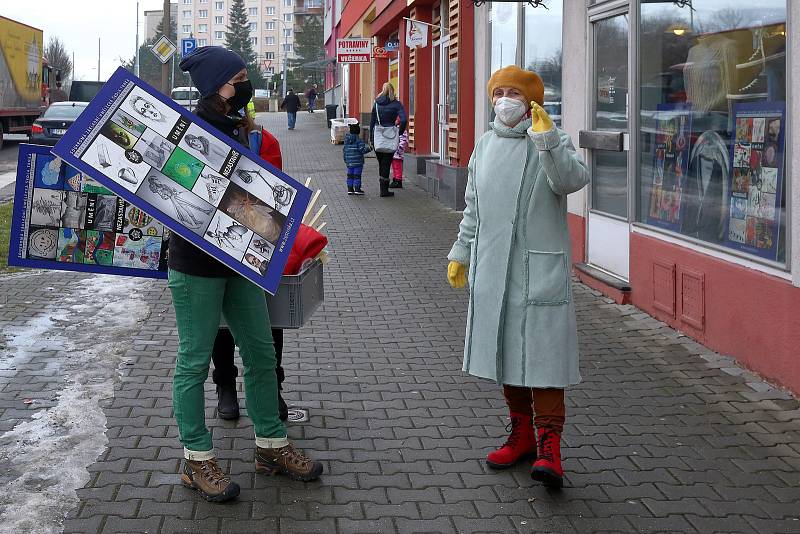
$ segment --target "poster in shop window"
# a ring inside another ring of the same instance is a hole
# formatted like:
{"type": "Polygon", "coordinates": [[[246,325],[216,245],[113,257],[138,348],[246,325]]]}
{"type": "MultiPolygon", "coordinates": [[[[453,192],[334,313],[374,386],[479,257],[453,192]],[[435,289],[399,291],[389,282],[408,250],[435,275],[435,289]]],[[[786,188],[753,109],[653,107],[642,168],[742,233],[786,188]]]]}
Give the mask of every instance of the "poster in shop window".
{"type": "Polygon", "coordinates": [[[114,194],[108,189],[51,154],[48,146],[22,144],[19,148],[18,166],[8,264],[25,267],[156,278],[167,278],[166,254],[169,231],[152,216],[114,194]]]}
{"type": "Polygon", "coordinates": [[[773,260],[777,259],[781,210],[783,174],[785,115],[785,102],[763,102],[762,103],[738,104],[734,106],[734,137],[731,147],[731,174],[727,243],[729,247],[773,260]]]}
{"type": "Polygon", "coordinates": [[[80,172],[91,177],[127,202],[154,216],[171,230],[268,292],[274,294],[311,194],[310,190],[169,99],[124,69],[119,67],[52,151],[80,172]]]}
{"type": "Polygon", "coordinates": [[[661,104],[657,109],[652,185],[650,196],[650,206],[647,223],[674,231],[679,231],[682,199],[688,167],[691,127],[691,112],[689,107],[681,104],[661,104]]]}

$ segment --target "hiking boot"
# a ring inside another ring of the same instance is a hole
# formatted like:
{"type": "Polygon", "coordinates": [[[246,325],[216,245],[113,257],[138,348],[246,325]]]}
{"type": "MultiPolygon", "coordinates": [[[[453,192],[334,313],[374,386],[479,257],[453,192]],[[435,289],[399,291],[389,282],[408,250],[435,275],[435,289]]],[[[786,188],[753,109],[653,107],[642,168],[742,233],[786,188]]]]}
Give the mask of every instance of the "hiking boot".
{"type": "Polygon", "coordinates": [[[360,187],[355,187],[354,190],[353,194],[358,196],[362,196],[366,194],[365,193],[360,187]]]}
{"type": "Polygon", "coordinates": [[[523,459],[535,459],[537,454],[536,438],[531,415],[511,412],[511,421],[505,429],[511,433],[503,446],[488,454],[486,461],[487,465],[494,469],[507,469],[523,459]]]}
{"type": "Polygon", "coordinates": [[[235,381],[224,384],[217,384],[216,389],[218,400],[217,413],[220,418],[226,420],[234,420],[239,418],[240,412],[236,388],[235,381]]]}
{"type": "Polygon", "coordinates": [[[280,448],[256,448],[256,472],[271,475],[281,474],[298,481],[312,481],[318,479],[324,469],[320,462],[312,461],[295,448],[292,443],[280,448]]]}
{"type": "Polygon", "coordinates": [[[546,486],[550,488],[561,488],[563,484],[563,470],[561,464],[560,442],[561,436],[560,432],[554,430],[549,428],[538,428],[538,457],[532,468],[531,475],[532,479],[542,482],[546,486]]]}
{"type": "Polygon", "coordinates": [[[402,183],[403,184],[401,180],[393,179],[389,185],[388,187],[391,188],[397,188],[402,189],[403,187],[402,183]]]}
{"type": "Polygon", "coordinates": [[[281,421],[286,421],[288,418],[288,406],[279,391],[278,393],[279,413],[279,417],[281,421]]]}
{"type": "Polygon", "coordinates": [[[236,498],[240,492],[239,485],[231,481],[229,476],[220,469],[215,458],[210,460],[198,461],[184,460],[183,471],[181,475],[181,480],[184,486],[198,491],[205,500],[212,502],[224,502],[236,498]]]}

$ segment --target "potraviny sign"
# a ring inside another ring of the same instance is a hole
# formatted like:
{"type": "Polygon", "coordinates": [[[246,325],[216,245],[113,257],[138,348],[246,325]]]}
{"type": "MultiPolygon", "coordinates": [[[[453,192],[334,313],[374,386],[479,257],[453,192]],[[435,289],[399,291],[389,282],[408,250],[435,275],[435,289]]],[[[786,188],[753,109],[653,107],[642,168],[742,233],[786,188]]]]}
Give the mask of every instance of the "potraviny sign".
{"type": "Polygon", "coordinates": [[[342,39],[337,39],[337,63],[369,63],[371,59],[372,44],[370,39],[366,38],[346,38],[342,39]]]}

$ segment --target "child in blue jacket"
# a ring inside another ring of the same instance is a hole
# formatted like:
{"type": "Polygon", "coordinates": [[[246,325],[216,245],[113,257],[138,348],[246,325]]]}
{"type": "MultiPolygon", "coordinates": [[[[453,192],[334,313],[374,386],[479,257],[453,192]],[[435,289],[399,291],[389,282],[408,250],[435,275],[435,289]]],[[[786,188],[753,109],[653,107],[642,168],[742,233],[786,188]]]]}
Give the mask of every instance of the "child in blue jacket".
{"type": "Polygon", "coordinates": [[[372,149],[359,137],[360,127],[357,123],[349,126],[350,133],[345,136],[343,151],[343,155],[347,168],[347,185],[348,195],[365,195],[360,186],[362,182],[361,178],[364,164],[364,154],[369,153],[372,149]]]}

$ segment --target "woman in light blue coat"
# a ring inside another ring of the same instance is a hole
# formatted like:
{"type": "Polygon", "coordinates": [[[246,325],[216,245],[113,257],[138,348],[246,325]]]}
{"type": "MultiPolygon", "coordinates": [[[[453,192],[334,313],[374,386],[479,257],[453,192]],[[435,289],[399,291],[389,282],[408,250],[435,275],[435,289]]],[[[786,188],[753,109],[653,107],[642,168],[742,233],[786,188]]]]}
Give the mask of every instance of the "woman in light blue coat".
{"type": "Polygon", "coordinates": [[[536,457],[531,476],[551,487],[561,487],[563,474],[560,459],[560,438],[564,422],[564,388],[580,382],[576,320],[570,284],[570,242],[567,224],[567,196],[588,184],[588,172],[567,134],[557,129],[542,107],[544,86],[538,75],[511,65],[495,72],[487,85],[497,118],[478,142],[470,160],[465,209],[456,242],[449,253],[448,279],[453,287],[463,287],[468,277],[470,290],[463,369],[472,375],[492,379],[503,385],[513,427],[507,443],[487,456],[488,466],[506,469],[525,457],[536,457]]]}

